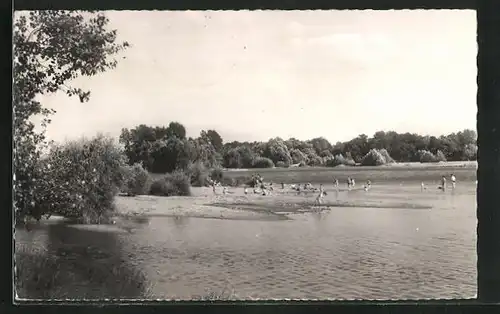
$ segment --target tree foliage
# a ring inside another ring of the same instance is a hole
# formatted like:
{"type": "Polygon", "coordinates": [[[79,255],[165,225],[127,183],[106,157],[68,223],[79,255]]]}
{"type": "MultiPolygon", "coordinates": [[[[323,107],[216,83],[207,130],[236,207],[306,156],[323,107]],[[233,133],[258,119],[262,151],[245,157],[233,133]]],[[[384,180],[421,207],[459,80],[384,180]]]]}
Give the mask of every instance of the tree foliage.
{"type": "Polygon", "coordinates": [[[37,219],[46,214],[58,214],[62,216],[81,219],[85,222],[98,223],[114,209],[113,201],[118,192],[126,183],[127,174],[124,167],[126,163],[125,156],[119,146],[110,138],[100,135],[92,139],[81,139],[53,146],[47,156],[38,160],[36,180],[34,187],[35,194],[33,208],[29,214],[37,219]]]}
{"type": "Polygon", "coordinates": [[[167,129],[166,130],[166,136],[169,137],[177,137],[177,138],[182,140],[186,138],[186,130],[184,126],[181,123],[177,122],[170,122],[170,123],[167,129]]]}
{"type": "Polygon", "coordinates": [[[58,92],[63,92],[70,96],[77,96],[81,102],[87,101],[91,93],[71,84],[74,79],[81,76],[92,76],[116,67],[117,61],[114,57],[128,46],[127,42],[116,42],[117,30],[107,30],[108,20],[103,13],[83,13],[76,11],[50,11],[32,11],[15,16],[13,28],[13,106],[14,152],[15,192],[14,199],[18,213],[29,214],[35,209],[31,204],[35,203],[34,194],[36,183],[34,175],[43,150],[48,144],[45,139],[45,127],[51,122],[50,117],[56,112],[52,109],[43,107],[36,97],[40,95],[58,92]],[[36,116],[41,116],[42,131],[36,132],[32,119],[36,116]]]}

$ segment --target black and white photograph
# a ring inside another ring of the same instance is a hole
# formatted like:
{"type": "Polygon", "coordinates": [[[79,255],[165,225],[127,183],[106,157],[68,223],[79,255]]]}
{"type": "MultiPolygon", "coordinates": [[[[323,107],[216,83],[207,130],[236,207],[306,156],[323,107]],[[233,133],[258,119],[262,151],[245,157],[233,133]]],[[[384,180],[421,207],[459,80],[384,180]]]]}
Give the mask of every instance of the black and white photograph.
{"type": "Polygon", "coordinates": [[[13,139],[14,287],[16,300],[187,300],[210,301],[253,300],[389,300],[468,299],[477,297],[476,207],[477,171],[477,69],[476,12],[472,10],[420,10],[413,10],[67,11],[15,11],[13,21],[13,139]]]}

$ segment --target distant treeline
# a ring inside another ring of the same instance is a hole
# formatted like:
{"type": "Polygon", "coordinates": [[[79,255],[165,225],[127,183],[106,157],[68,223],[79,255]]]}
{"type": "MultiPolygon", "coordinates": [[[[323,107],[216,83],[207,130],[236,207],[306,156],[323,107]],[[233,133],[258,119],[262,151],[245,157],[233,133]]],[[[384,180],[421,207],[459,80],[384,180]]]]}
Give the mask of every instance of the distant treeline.
{"type": "Polygon", "coordinates": [[[378,131],[372,137],[362,134],[349,141],[332,144],[325,138],[320,137],[305,141],[292,138],[285,140],[277,137],[264,142],[225,142],[216,130],[203,130],[197,138],[186,137],[186,128],[178,122],[172,122],[164,127],[140,125],[132,129],[122,129],[119,142],[123,145],[130,164],[140,163],[149,171],[155,173],[165,173],[187,168],[194,163],[200,163],[209,168],[223,167],[228,168],[259,168],[299,166],[325,166],[352,165],[378,165],[390,162],[429,162],[477,160],[476,132],[468,129],[455,133],[439,136],[424,136],[416,134],[378,131]]]}

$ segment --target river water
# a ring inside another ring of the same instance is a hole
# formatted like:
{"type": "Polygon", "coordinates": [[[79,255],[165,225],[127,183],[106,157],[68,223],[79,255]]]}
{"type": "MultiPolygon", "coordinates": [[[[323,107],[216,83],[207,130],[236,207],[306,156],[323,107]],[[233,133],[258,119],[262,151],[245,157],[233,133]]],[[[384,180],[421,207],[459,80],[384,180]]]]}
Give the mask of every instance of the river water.
{"type": "Polygon", "coordinates": [[[472,298],[476,293],[476,216],[475,184],[464,183],[457,187],[457,191],[444,193],[432,187],[423,192],[416,186],[389,185],[377,187],[367,193],[342,194],[340,198],[358,199],[367,198],[380,202],[393,201],[432,206],[433,209],[407,208],[348,208],[336,207],[320,213],[290,214],[290,220],[264,221],[250,221],[177,217],[152,217],[148,221],[136,224],[132,232],[118,232],[111,230],[89,231],[67,225],[48,224],[28,232],[21,230],[16,233],[16,241],[20,244],[43,247],[55,255],[54,242],[96,246],[110,255],[121,255],[119,260],[144,272],[151,287],[151,297],[165,299],[188,299],[211,291],[232,290],[234,299],[407,299],[472,298]]]}

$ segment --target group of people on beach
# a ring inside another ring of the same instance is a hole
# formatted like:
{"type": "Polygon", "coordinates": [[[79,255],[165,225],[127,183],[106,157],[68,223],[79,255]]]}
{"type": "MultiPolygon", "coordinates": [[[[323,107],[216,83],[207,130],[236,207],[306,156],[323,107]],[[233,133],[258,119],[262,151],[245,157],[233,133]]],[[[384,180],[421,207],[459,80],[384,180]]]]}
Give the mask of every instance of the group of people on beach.
{"type": "MultiPolygon", "coordinates": [[[[319,188],[315,188],[311,183],[304,183],[303,185],[299,184],[291,184],[290,188],[296,191],[299,196],[302,192],[306,195],[309,192],[319,192],[315,199],[315,204],[321,205],[324,197],[327,194],[322,183],[319,188]]],[[[272,181],[265,185],[264,178],[258,173],[252,175],[251,184],[253,187],[253,194],[260,194],[264,196],[269,195],[274,190],[272,181]]],[[[347,180],[347,188],[349,192],[355,187],[356,183],[354,178],[348,175],[347,180]]],[[[447,184],[446,176],[443,175],[438,188],[446,192],[447,184]]],[[[215,195],[216,193],[216,187],[221,185],[221,183],[215,180],[211,179],[209,181],[215,195]]],[[[456,176],[452,174],[450,175],[451,187],[454,191],[456,187],[456,176]]],[[[368,179],[363,186],[363,190],[366,191],[370,190],[372,186],[371,180],[368,179]]],[[[339,181],[337,178],[333,178],[333,187],[338,193],[339,189],[339,181]]],[[[228,194],[228,188],[223,185],[223,195],[228,194]]],[[[421,184],[421,191],[427,189],[423,181],[421,184]]],[[[244,186],[244,194],[248,195],[248,187],[244,186]]],[[[281,181],[281,189],[285,190],[285,184],[281,181]]]]}

